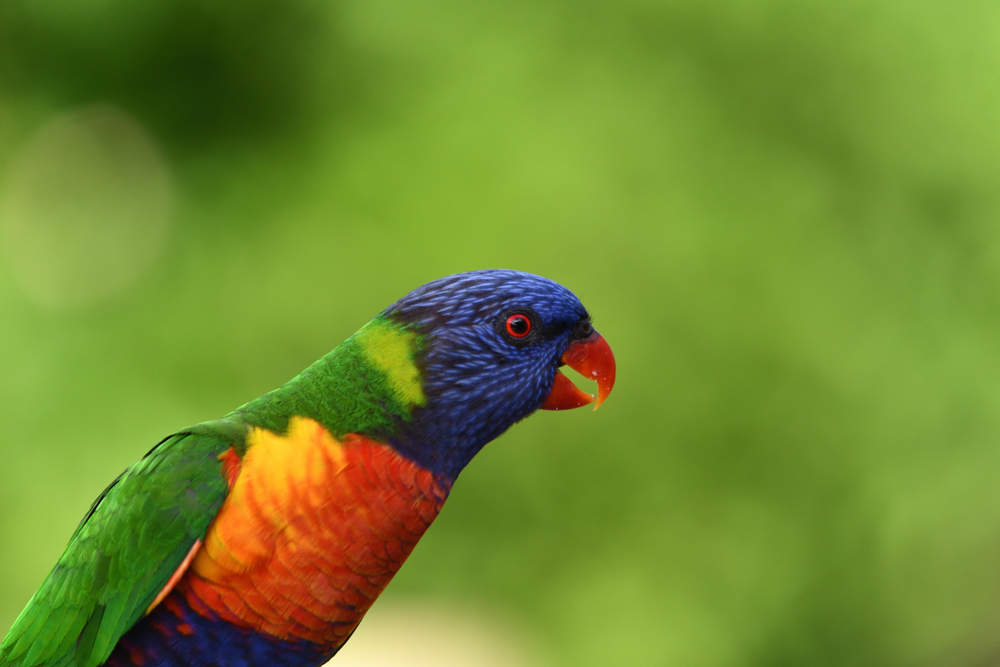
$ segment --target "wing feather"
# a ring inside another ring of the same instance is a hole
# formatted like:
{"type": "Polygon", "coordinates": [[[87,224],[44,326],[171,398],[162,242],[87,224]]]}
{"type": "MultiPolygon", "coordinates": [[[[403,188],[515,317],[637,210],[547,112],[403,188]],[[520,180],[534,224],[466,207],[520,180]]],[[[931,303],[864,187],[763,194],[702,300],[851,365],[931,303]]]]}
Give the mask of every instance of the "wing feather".
{"type": "Polygon", "coordinates": [[[229,490],[218,456],[233,446],[240,452],[245,446],[246,427],[240,422],[220,421],[197,425],[166,438],[104,490],[81,521],[59,561],[15,622],[0,647],[0,667],[97,667],[107,659],[120,637],[142,617],[146,609],[182,562],[196,540],[203,538],[229,490]]]}

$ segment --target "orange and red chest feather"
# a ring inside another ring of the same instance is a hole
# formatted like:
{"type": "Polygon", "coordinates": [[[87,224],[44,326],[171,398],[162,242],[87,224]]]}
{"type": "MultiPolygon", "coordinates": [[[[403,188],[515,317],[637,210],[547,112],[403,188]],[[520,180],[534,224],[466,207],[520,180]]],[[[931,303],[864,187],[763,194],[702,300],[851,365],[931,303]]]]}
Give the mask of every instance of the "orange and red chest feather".
{"type": "Polygon", "coordinates": [[[284,639],[302,639],[334,647],[343,643],[399,568],[439,512],[449,491],[432,474],[396,453],[391,447],[353,434],[339,442],[316,421],[294,417],[285,436],[255,428],[248,437],[247,453],[239,463],[223,458],[225,473],[233,481],[230,493],[176,591],[195,609],[211,610],[222,619],[284,639]]]}

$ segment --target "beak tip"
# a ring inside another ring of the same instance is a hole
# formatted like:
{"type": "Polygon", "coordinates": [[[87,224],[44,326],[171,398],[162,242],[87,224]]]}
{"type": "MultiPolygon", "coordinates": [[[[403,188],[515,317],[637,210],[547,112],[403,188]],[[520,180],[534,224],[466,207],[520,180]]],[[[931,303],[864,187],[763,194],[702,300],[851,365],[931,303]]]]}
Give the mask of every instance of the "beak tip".
{"type": "Polygon", "coordinates": [[[561,358],[562,363],[577,371],[586,378],[597,382],[598,391],[596,396],[583,392],[578,388],[561,373],[557,373],[552,389],[541,409],[568,409],[593,403],[595,411],[601,406],[611,392],[615,379],[615,360],[610,348],[604,338],[596,330],[590,338],[572,343],[563,354],[561,358]]]}
{"type": "Polygon", "coordinates": [[[611,391],[604,391],[604,387],[599,387],[599,391],[596,397],[594,408],[594,412],[604,403],[611,391]]]}

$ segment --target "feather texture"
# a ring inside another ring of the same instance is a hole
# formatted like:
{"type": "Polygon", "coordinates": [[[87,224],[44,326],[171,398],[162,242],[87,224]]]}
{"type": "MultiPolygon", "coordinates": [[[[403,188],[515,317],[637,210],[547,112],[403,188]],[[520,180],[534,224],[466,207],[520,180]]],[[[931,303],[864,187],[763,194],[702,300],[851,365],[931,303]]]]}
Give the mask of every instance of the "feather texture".
{"type": "Polygon", "coordinates": [[[26,667],[95,667],[105,661],[117,641],[142,615],[197,540],[203,536],[228,492],[218,455],[234,446],[243,449],[246,430],[242,424],[222,421],[203,424],[168,437],[113,482],[97,500],[75,532],[58,563],[15,622],[0,647],[0,665],[26,667]]]}
{"type": "Polygon", "coordinates": [[[224,420],[197,425],[166,438],[107,487],[82,520],[63,554],[0,645],[0,667],[84,667],[138,665],[149,667],[261,667],[321,664],[342,646],[440,511],[458,474],[485,444],[540,407],[553,386],[562,353],[581,333],[594,336],[586,310],[568,290],[539,276],[500,270],[450,276],[419,288],[382,312],[355,334],[283,386],[233,411],[224,420]],[[514,311],[535,327],[531,336],[515,339],[504,333],[503,321],[514,311]]]}

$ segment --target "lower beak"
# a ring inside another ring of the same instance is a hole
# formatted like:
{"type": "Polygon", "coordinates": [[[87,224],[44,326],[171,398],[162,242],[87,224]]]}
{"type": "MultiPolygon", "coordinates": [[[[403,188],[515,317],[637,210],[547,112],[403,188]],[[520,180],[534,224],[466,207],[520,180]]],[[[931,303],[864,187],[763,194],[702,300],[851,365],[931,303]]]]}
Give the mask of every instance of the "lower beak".
{"type": "MultiPolygon", "coordinates": [[[[594,410],[600,406],[611,392],[615,381],[616,366],[613,354],[606,340],[595,331],[592,335],[585,339],[572,342],[561,356],[562,363],[575,370],[585,377],[597,381],[598,391],[594,410]]],[[[567,377],[557,369],[551,391],[540,408],[548,410],[563,410],[576,408],[595,402],[595,397],[582,391],[567,377]]]]}

